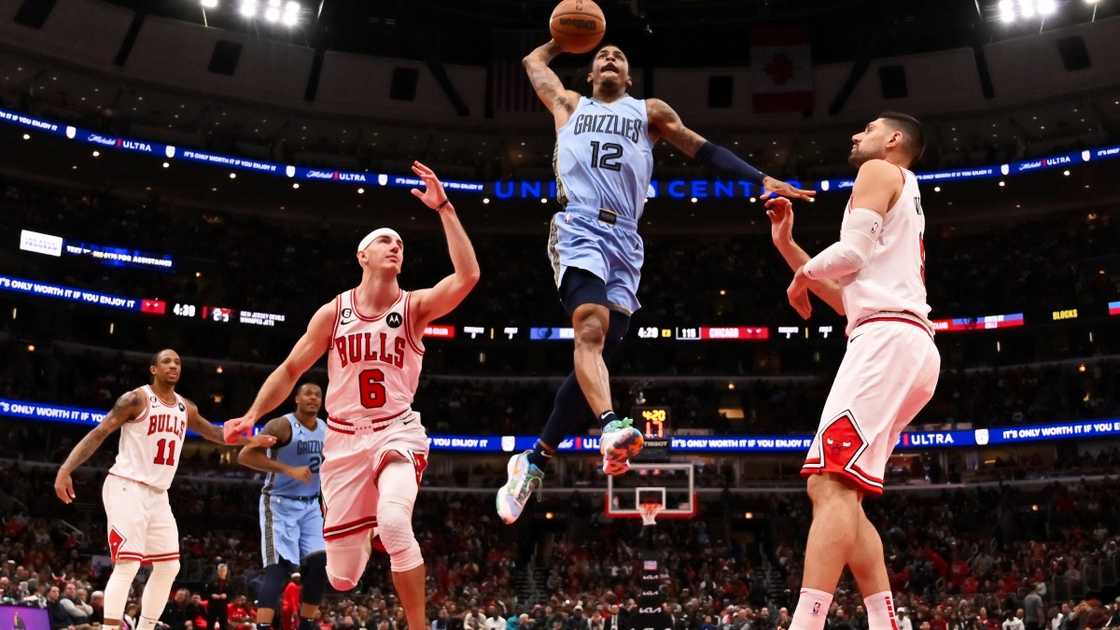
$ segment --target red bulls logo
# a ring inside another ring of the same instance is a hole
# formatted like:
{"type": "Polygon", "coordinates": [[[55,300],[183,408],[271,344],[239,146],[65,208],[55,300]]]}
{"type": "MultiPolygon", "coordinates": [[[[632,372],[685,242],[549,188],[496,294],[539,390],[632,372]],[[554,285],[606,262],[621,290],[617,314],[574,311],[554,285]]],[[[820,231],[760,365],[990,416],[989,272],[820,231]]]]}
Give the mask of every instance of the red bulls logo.
{"type": "Polygon", "coordinates": [[[117,560],[120,549],[126,540],[115,528],[110,530],[108,536],[108,542],[111,554],[111,558],[114,564],[117,560]]]}
{"type": "Polygon", "coordinates": [[[866,443],[855,426],[850,415],[846,413],[835,420],[827,427],[821,435],[822,454],[826,465],[836,466],[842,469],[848,465],[863,449],[866,443]]]}

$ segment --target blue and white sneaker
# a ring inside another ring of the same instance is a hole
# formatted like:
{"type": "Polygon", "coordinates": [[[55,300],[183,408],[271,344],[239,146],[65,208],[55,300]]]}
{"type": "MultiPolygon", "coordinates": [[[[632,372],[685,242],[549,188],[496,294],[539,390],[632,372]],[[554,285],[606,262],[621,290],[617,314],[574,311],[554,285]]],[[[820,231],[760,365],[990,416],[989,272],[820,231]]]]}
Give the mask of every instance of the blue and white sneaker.
{"type": "Polygon", "coordinates": [[[615,420],[607,424],[603,429],[600,445],[600,449],[603,456],[602,467],[605,474],[612,476],[617,476],[628,472],[630,468],[629,459],[637,455],[641,450],[644,444],[644,438],[640,431],[632,426],[633,422],[629,417],[621,420],[615,420]]]}
{"type": "Polygon", "coordinates": [[[506,484],[498,490],[496,498],[496,506],[499,517],[507,524],[513,524],[519,518],[531,496],[543,484],[544,472],[529,460],[528,456],[531,451],[525,451],[510,457],[507,466],[508,479],[506,484]]]}

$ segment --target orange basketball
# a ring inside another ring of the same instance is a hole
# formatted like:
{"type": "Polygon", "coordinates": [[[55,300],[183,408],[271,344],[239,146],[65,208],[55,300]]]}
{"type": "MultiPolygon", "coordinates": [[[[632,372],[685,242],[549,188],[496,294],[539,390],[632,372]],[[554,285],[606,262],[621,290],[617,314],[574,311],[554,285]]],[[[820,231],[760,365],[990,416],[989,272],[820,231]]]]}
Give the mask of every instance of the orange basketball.
{"type": "Polygon", "coordinates": [[[562,0],[553,11],[550,18],[550,28],[551,34],[563,51],[570,53],[585,53],[593,49],[603,38],[605,31],[605,17],[600,7],[591,0],[562,0]]]}

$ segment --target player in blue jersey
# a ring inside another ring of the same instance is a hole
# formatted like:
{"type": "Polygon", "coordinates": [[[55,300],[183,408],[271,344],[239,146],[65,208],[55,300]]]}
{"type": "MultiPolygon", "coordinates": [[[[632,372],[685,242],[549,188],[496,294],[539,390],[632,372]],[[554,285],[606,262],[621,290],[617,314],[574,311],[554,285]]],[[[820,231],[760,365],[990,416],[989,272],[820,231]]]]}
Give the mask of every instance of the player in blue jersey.
{"type": "Polygon", "coordinates": [[[508,524],[517,520],[533,491],[543,483],[543,470],[562,438],[582,428],[591,417],[597,417],[602,427],[601,449],[605,474],[616,475],[629,471],[629,459],[640,451],[643,441],[641,433],[613,411],[606,361],[626,335],[631,315],[641,306],[636,297],[645,250],[637,230],[652,175],[654,145],[664,139],[678,150],[737,179],[751,181],[766,191],[805,200],[814,194],[768,176],[685,126],[673,108],[660,99],[635,99],[626,92],[631,85],[627,56],[615,45],[602,46],[595,54],[587,80],[592,86],[591,98],[567,89],[548,64],[562,52],[554,40],[532,51],[523,61],[531,83],[554,120],[557,137],[553,161],[558,199],[563,209],[553,217],[547,249],[561,303],[570,316],[574,332],[574,370],[560,387],[550,416],[533,450],[514,455],[507,464],[508,480],[497,496],[498,515],[508,524]]]}
{"type": "Polygon", "coordinates": [[[296,411],[268,421],[260,433],[276,437],[276,444],[267,450],[259,447],[243,447],[238,456],[238,463],[267,474],[260,497],[260,522],[262,541],[263,579],[258,595],[257,630],[270,630],[285,586],[291,573],[301,566],[302,587],[299,630],[313,629],[327,582],[319,474],[327,423],[317,417],[322,405],[322,389],[314,383],[305,383],[295,390],[296,411]]]}

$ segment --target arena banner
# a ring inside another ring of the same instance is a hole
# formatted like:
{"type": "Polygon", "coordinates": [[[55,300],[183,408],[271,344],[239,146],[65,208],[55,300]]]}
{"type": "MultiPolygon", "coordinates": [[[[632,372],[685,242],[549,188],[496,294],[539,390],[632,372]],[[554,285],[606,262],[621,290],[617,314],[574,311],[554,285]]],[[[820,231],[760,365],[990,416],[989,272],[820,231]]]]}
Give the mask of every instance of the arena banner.
{"type": "MultiPolygon", "coordinates": [[[[411,176],[284,164],[246,157],[222,154],[175,146],[148,140],[114,136],[0,108],[0,121],[38,133],[90,144],[102,149],[139,153],[170,161],[178,159],[231,170],[270,175],[300,181],[317,181],[355,186],[371,186],[412,189],[421,183],[418,178],[411,176]]],[[[1120,144],[1073,151],[1037,158],[995,165],[982,165],[916,173],[919,182],[936,184],[1032,174],[1043,170],[1066,169],[1094,161],[1120,158],[1120,144]]],[[[763,193],[758,186],[749,181],[716,179],[672,179],[652,181],[647,192],[649,198],[665,197],[678,200],[729,199],[755,199],[763,193]]],[[[449,180],[442,182],[448,190],[477,194],[492,195],[499,200],[547,200],[556,198],[555,182],[543,180],[500,180],[491,183],[465,180],[449,180]]],[[[823,192],[851,189],[854,179],[827,179],[816,182],[787,181],[797,187],[810,187],[823,192]]]]}
{"type": "Polygon", "coordinates": [[[6,291],[53,298],[73,302],[96,305],[105,308],[133,311],[140,311],[141,299],[129,298],[31,280],[2,275],[0,275],[0,291],[6,291]]]}
{"type": "MultiPolygon", "coordinates": [[[[902,432],[896,447],[901,450],[921,450],[963,448],[1053,441],[1057,440],[1120,437],[1120,417],[1062,423],[937,431],[902,432]]],[[[671,451],[683,454],[804,453],[810,447],[814,435],[797,434],[793,435],[738,435],[672,436],[671,451]]],[[[0,416],[15,420],[59,423],[94,426],[104,418],[106,411],[41,402],[0,398],[0,416]]],[[[531,449],[537,440],[536,436],[430,434],[429,439],[432,451],[472,453],[513,453],[531,449]]],[[[562,441],[557,448],[561,453],[599,453],[600,443],[599,436],[581,435],[562,441]]]]}

